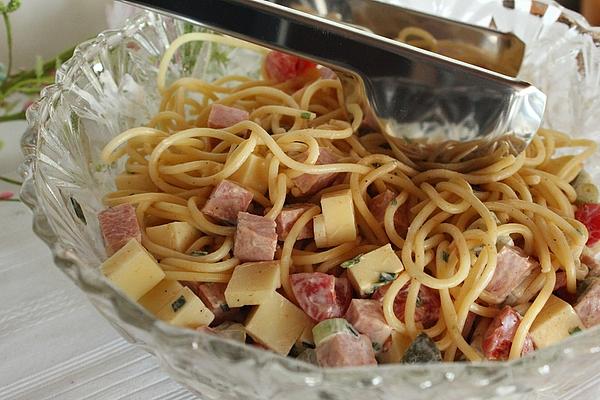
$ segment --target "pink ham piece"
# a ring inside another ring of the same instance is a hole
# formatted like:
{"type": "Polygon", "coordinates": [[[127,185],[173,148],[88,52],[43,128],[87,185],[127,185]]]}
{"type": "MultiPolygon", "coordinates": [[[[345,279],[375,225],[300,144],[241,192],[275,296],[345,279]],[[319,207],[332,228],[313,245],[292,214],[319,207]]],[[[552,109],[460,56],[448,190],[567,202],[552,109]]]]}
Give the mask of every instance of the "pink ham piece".
{"type": "Polygon", "coordinates": [[[579,298],[574,307],[574,309],[580,318],[583,324],[587,329],[600,324],[600,279],[596,278],[591,278],[586,289],[579,298]]]}
{"type": "Polygon", "coordinates": [[[526,255],[522,250],[515,246],[505,245],[498,254],[497,259],[497,265],[491,280],[487,286],[486,289],[491,296],[495,304],[499,304],[503,302],[512,291],[527,278],[538,265],[536,261],[526,255]]]}
{"type": "MultiPolygon", "coordinates": [[[[302,196],[314,194],[332,184],[338,176],[338,173],[328,173],[324,174],[303,174],[292,180],[302,196]]],[[[335,155],[325,148],[319,148],[320,152],[315,164],[320,165],[336,163],[338,159],[335,155]]],[[[307,156],[306,154],[302,154],[298,159],[300,161],[306,160],[307,156]]]]}
{"type": "Polygon", "coordinates": [[[234,125],[238,123],[249,119],[249,113],[244,110],[219,104],[212,104],[208,119],[208,128],[221,129],[226,128],[234,125]]]}
{"type": "Polygon", "coordinates": [[[250,261],[270,261],[274,259],[277,241],[276,225],[274,221],[268,218],[243,212],[238,213],[238,221],[234,241],[234,256],[243,262],[250,261]]]}
{"type": "MultiPolygon", "coordinates": [[[[416,309],[415,310],[415,321],[422,324],[426,328],[430,328],[438,321],[440,314],[441,302],[438,291],[421,284],[419,291],[416,309]]],[[[405,307],[409,288],[407,283],[398,293],[393,303],[394,313],[398,319],[404,322],[405,307]]],[[[377,289],[370,298],[382,302],[385,294],[391,286],[388,284],[377,289]]]]}
{"type": "MultiPolygon", "coordinates": [[[[302,214],[315,205],[312,204],[292,204],[294,205],[285,206],[275,220],[278,237],[279,241],[284,241],[295,223],[302,214]]],[[[301,231],[297,239],[300,240],[313,237],[313,224],[311,219],[304,227],[301,231]]]]}
{"type": "Polygon", "coordinates": [[[600,263],[595,258],[592,252],[588,247],[585,246],[580,258],[581,263],[586,265],[589,270],[588,277],[600,277],[600,263]]]}
{"type": "MultiPolygon", "coordinates": [[[[379,194],[372,198],[368,203],[368,207],[376,220],[382,224],[384,223],[385,213],[390,203],[396,198],[397,194],[388,189],[386,191],[379,194]]],[[[402,231],[406,230],[408,227],[408,219],[406,213],[405,207],[399,207],[394,216],[394,223],[397,230],[402,231]]]]}
{"type": "Polygon", "coordinates": [[[99,223],[102,235],[104,239],[106,251],[109,256],[113,254],[125,245],[129,240],[133,238],[141,242],[141,230],[136,215],[136,209],[130,204],[121,204],[102,211],[98,214],[99,223]]]}
{"type": "Polygon", "coordinates": [[[383,312],[382,305],[378,300],[360,299],[352,299],[344,317],[349,322],[361,333],[370,338],[373,349],[377,352],[381,351],[385,343],[392,333],[392,328],[387,324],[383,312]]]}
{"type": "Polygon", "coordinates": [[[367,365],[376,365],[377,363],[370,339],[365,335],[356,336],[349,333],[342,333],[334,335],[316,347],[316,356],[318,365],[322,367],[345,367],[367,365]]]}
{"type": "MultiPolygon", "coordinates": [[[[519,313],[509,306],[505,306],[500,312],[492,321],[486,331],[483,337],[482,348],[485,357],[490,360],[507,360],[511,349],[512,343],[520,322],[522,318],[519,313]]],[[[521,354],[523,356],[530,352],[534,351],[534,346],[533,341],[529,335],[527,335],[521,354]]]]}
{"type": "Polygon", "coordinates": [[[199,283],[194,291],[209,310],[213,312],[215,318],[212,323],[213,325],[217,325],[227,320],[233,319],[240,311],[236,308],[230,309],[225,299],[224,292],[227,286],[225,283],[199,283]]]}
{"type": "Polygon", "coordinates": [[[223,180],[215,187],[206,203],[201,211],[205,214],[216,219],[230,223],[237,222],[238,213],[247,210],[253,198],[253,194],[244,188],[228,180],[223,180]]]}
{"type": "Polygon", "coordinates": [[[336,278],[335,276],[319,272],[313,273],[303,273],[293,274],[289,277],[293,292],[298,304],[309,317],[318,322],[331,318],[335,318],[343,316],[350,302],[352,296],[350,284],[346,278],[336,278]]]}

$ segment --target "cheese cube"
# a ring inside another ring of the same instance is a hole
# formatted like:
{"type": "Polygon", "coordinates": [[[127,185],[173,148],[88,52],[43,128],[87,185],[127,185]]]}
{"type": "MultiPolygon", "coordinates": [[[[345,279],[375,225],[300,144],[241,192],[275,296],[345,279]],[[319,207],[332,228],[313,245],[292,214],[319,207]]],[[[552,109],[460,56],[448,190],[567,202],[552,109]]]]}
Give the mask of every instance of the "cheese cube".
{"type": "Polygon", "coordinates": [[[178,281],[174,280],[164,279],[157,285],[142,297],[139,299],[139,303],[150,312],[156,315],[164,306],[176,300],[176,297],[183,288],[183,287],[178,281]]]}
{"type": "Polygon", "coordinates": [[[214,315],[188,287],[184,287],[179,293],[174,296],[174,300],[165,305],[157,314],[158,318],[176,326],[194,328],[201,326],[207,326],[214,320],[214,315]]]}
{"type": "Polygon", "coordinates": [[[246,187],[252,188],[262,193],[266,192],[268,188],[268,167],[265,158],[252,154],[248,158],[236,172],[228,178],[237,182],[246,187]]]}
{"type": "Polygon", "coordinates": [[[552,295],[548,300],[538,315],[530,328],[529,333],[537,348],[542,348],[550,346],[569,336],[575,330],[584,328],[583,324],[575,311],[571,305],[556,296],[552,295]]]}
{"type": "Polygon", "coordinates": [[[365,254],[360,255],[351,260],[342,263],[342,267],[348,268],[348,276],[355,290],[362,296],[366,296],[372,294],[375,289],[383,283],[393,279],[399,273],[404,269],[400,260],[392,248],[390,244],[388,244],[365,254]]]}
{"type": "Polygon", "coordinates": [[[299,308],[277,292],[272,292],[261,304],[252,310],[246,322],[246,329],[248,333],[254,340],[272,350],[282,355],[287,355],[298,338],[311,322],[310,318],[299,308]]]}
{"type": "Polygon", "coordinates": [[[155,192],[158,190],[156,186],[147,174],[120,174],[115,179],[116,186],[118,190],[135,190],[149,192],[155,192]]]}
{"type": "Polygon", "coordinates": [[[413,340],[408,336],[403,335],[397,331],[393,330],[391,336],[388,349],[377,356],[379,363],[400,363],[406,351],[410,345],[413,340]]]}
{"type": "Polygon", "coordinates": [[[296,341],[295,345],[300,349],[310,348],[314,348],[315,344],[312,330],[315,324],[310,320],[304,329],[301,334],[296,341]]]}
{"type": "Polygon", "coordinates": [[[320,214],[313,217],[313,225],[314,237],[315,243],[318,248],[327,247],[328,245],[327,234],[323,214],[320,214]]]}
{"type": "Polygon", "coordinates": [[[275,290],[281,286],[280,277],[280,266],[278,261],[269,261],[267,262],[259,262],[247,263],[239,265],[235,268],[224,293],[226,301],[229,307],[239,307],[247,305],[254,305],[261,304],[264,299],[269,297],[275,290]]]}
{"type": "Polygon", "coordinates": [[[199,231],[193,226],[187,222],[174,222],[166,224],[147,228],[146,233],[148,237],[152,242],[179,252],[185,253],[188,248],[200,237],[199,231]]]}
{"type": "MultiPolygon", "coordinates": [[[[326,246],[321,246],[317,243],[318,247],[329,247],[356,240],[357,233],[351,189],[338,191],[324,194],[321,198],[321,206],[326,235],[326,246]]],[[[315,230],[315,237],[320,233],[315,230]]]]}
{"type": "Polygon", "coordinates": [[[165,274],[156,261],[136,239],[131,239],[128,243],[116,252],[101,265],[101,270],[104,275],[131,298],[136,301],[158,284],[161,280],[165,278],[165,274]]]}

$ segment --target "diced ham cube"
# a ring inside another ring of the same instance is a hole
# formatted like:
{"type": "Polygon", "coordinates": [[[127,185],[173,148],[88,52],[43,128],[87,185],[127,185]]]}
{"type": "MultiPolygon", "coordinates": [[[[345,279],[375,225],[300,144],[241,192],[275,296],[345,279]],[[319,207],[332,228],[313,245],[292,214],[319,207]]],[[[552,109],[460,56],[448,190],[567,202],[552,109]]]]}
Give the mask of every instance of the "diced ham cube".
{"type": "Polygon", "coordinates": [[[586,328],[589,328],[600,324],[600,279],[596,278],[590,278],[589,283],[586,289],[579,298],[574,308],[579,317],[586,328]]]}
{"type": "Polygon", "coordinates": [[[212,104],[208,119],[208,128],[220,129],[229,127],[234,125],[238,123],[249,119],[249,113],[244,110],[219,104],[212,104]]]}
{"type": "Polygon", "coordinates": [[[497,265],[491,280],[486,289],[493,299],[494,303],[498,304],[502,303],[513,290],[526,279],[538,265],[536,261],[526,255],[522,250],[515,246],[505,245],[498,254],[497,259],[497,265]]]}
{"type": "Polygon", "coordinates": [[[345,367],[367,365],[376,365],[375,355],[371,344],[371,340],[365,335],[356,336],[349,333],[340,333],[333,336],[316,347],[316,354],[318,365],[322,367],[345,367]]]}
{"type": "Polygon", "coordinates": [[[233,223],[237,222],[238,213],[247,210],[253,198],[253,193],[238,185],[228,180],[224,180],[215,187],[206,203],[201,211],[207,215],[225,222],[233,223]]]}
{"type": "MultiPolygon", "coordinates": [[[[500,312],[491,322],[484,335],[482,345],[483,352],[485,357],[490,360],[507,360],[509,355],[513,340],[521,320],[522,319],[519,313],[509,306],[505,306],[500,312]]],[[[527,335],[521,354],[522,356],[533,351],[534,345],[531,337],[527,335]]]]}
{"type": "MultiPolygon", "coordinates": [[[[433,326],[438,321],[440,314],[441,302],[438,291],[421,284],[419,291],[415,313],[415,321],[422,324],[426,328],[433,326]]],[[[399,320],[404,321],[405,308],[409,287],[407,283],[398,293],[394,301],[394,313],[399,320]]],[[[390,285],[386,285],[377,289],[370,298],[375,300],[382,301],[385,294],[388,290],[390,285]]]]}
{"type": "Polygon", "coordinates": [[[600,277],[600,262],[597,261],[592,252],[588,247],[584,247],[584,249],[580,258],[581,263],[586,265],[589,268],[588,277],[600,277]]]}
{"type": "MultiPolygon", "coordinates": [[[[284,241],[295,223],[301,215],[315,205],[311,204],[292,204],[294,205],[285,206],[275,220],[277,227],[276,227],[279,241],[284,241]]],[[[298,239],[299,240],[305,239],[313,237],[313,224],[311,219],[300,232],[298,239]]]]}
{"type": "MultiPolygon", "coordinates": [[[[303,174],[297,177],[293,180],[295,185],[303,196],[314,194],[330,185],[335,181],[339,174],[337,173],[327,173],[325,174],[303,174]]],[[[338,159],[335,155],[325,148],[319,148],[320,152],[315,164],[319,165],[336,163],[338,159]]],[[[302,154],[298,159],[302,161],[306,160],[307,154],[302,154]]]]}
{"type": "Polygon", "coordinates": [[[136,208],[130,204],[121,204],[102,211],[98,214],[98,218],[101,231],[105,244],[106,251],[109,256],[113,254],[126,244],[133,238],[141,242],[141,230],[136,215],[136,208]]]}
{"type": "Polygon", "coordinates": [[[363,299],[352,299],[349,307],[344,317],[347,320],[361,333],[369,337],[373,345],[373,349],[377,352],[381,351],[385,342],[386,342],[392,333],[392,329],[387,323],[384,316],[381,303],[377,300],[363,299]]]}
{"type": "MultiPolygon", "coordinates": [[[[368,204],[369,209],[378,222],[383,223],[384,221],[386,210],[390,203],[396,198],[397,194],[388,189],[386,191],[377,195],[371,199],[368,204]]],[[[408,228],[408,219],[405,207],[400,207],[396,212],[394,216],[394,223],[397,230],[402,231],[408,228]]]]}
{"type": "Polygon", "coordinates": [[[250,261],[270,261],[274,259],[277,241],[276,225],[274,221],[268,218],[243,212],[238,213],[238,221],[234,241],[234,256],[243,262],[250,261]]]}
{"type": "Polygon", "coordinates": [[[300,273],[290,275],[290,281],[293,292],[298,304],[309,317],[318,322],[332,318],[342,317],[348,306],[352,296],[349,281],[345,278],[336,278],[335,276],[319,272],[313,273],[300,273]]]}
{"type": "Polygon", "coordinates": [[[567,281],[566,273],[564,271],[560,271],[556,273],[556,278],[555,285],[553,291],[556,291],[566,287],[567,281]]]}
{"type": "Polygon", "coordinates": [[[223,283],[199,283],[194,291],[206,306],[215,316],[215,320],[211,323],[217,325],[236,316],[239,310],[235,308],[231,309],[227,304],[224,294],[227,284],[223,283]]]}

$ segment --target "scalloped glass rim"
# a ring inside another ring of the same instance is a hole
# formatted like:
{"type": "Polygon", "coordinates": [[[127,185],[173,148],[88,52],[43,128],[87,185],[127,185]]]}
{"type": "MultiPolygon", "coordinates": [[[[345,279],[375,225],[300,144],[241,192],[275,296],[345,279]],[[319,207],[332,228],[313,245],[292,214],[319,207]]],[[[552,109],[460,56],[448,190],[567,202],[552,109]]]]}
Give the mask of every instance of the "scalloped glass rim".
{"type": "MultiPolygon", "coordinates": [[[[147,12],[129,22],[122,30],[105,31],[95,39],[80,44],[72,59],[66,62],[57,73],[57,83],[43,90],[41,100],[27,111],[27,118],[32,128],[23,136],[22,147],[26,158],[21,168],[24,179],[21,197],[34,213],[33,231],[51,248],[57,266],[71,278],[86,293],[97,308],[127,339],[140,345],[157,356],[167,371],[176,379],[207,398],[216,398],[220,393],[233,398],[250,398],[227,386],[227,379],[204,376],[216,372],[198,368],[199,357],[191,357],[196,353],[212,362],[243,367],[230,377],[251,386],[253,381],[274,386],[251,394],[252,398],[269,398],[273,393],[300,393],[335,398],[344,392],[347,400],[376,387],[377,398],[386,398],[399,389],[404,392],[423,393],[419,398],[430,398],[435,392],[462,399],[464,395],[489,397],[526,393],[538,388],[543,388],[551,393],[567,384],[559,376],[568,376],[572,371],[567,360],[584,361],[590,366],[600,367],[600,356],[593,356],[600,350],[599,329],[593,329],[566,340],[557,346],[538,351],[524,359],[501,363],[492,362],[419,365],[383,365],[376,368],[370,367],[338,369],[321,369],[293,359],[195,331],[178,329],[157,320],[109,284],[99,272],[96,264],[85,259],[73,244],[56,235],[53,225],[57,222],[48,217],[54,194],[40,189],[46,178],[38,171],[41,144],[53,135],[47,130],[56,110],[65,99],[75,82],[81,78],[80,70],[108,46],[115,46],[127,39],[133,39],[145,27],[174,23],[169,19],[147,12]],[[292,389],[286,392],[284,386],[292,389]]],[[[562,14],[561,21],[570,24],[579,32],[592,36],[597,47],[600,42],[600,29],[592,29],[580,15],[566,10],[552,2],[535,2],[562,14]]],[[[450,17],[458,11],[444,6],[461,1],[431,2],[432,9],[418,1],[393,1],[426,11],[435,11],[450,17]]],[[[517,1],[513,4],[522,10],[522,2],[517,1]]],[[[499,2],[479,0],[482,4],[499,2]]]]}

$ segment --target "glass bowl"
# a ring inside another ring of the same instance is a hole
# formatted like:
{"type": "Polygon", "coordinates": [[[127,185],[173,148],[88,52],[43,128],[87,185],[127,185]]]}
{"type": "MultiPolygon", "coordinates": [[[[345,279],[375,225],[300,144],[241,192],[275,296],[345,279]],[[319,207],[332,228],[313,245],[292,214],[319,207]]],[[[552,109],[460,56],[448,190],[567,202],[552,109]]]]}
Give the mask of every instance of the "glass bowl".
{"type": "MultiPolygon", "coordinates": [[[[320,369],[293,359],[198,332],[176,328],[157,320],[110,285],[97,269],[105,254],[95,214],[103,208],[101,201],[104,194],[114,189],[114,177],[123,165],[103,166],[99,155],[102,148],[111,138],[127,128],[144,124],[158,108],[159,100],[156,79],[159,60],[171,41],[192,28],[185,23],[151,13],[144,13],[120,30],[107,31],[79,46],[72,59],[64,64],[57,73],[56,84],[45,89],[39,102],[29,109],[27,115],[31,128],[21,141],[26,158],[22,168],[25,182],[20,196],[34,213],[34,231],[52,250],[55,262],[88,296],[94,305],[124,337],[156,355],[165,370],[174,378],[205,399],[257,400],[279,398],[290,400],[328,399],[443,399],[448,400],[556,398],[574,394],[594,380],[600,365],[600,330],[593,329],[571,337],[560,344],[513,362],[468,364],[402,365],[340,369],[320,369]]],[[[460,20],[514,32],[526,42],[527,50],[521,77],[532,82],[548,94],[549,100],[544,125],[579,136],[595,137],[600,128],[600,30],[590,28],[582,17],[551,2],[540,1],[454,0],[404,0],[396,3],[460,20]]],[[[174,58],[169,71],[169,79],[191,74],[208,80],[227,74],[258,75],[259,59],[247,51],[204,45],[185,50],[174,58]]],[[[599,183],[600,161],[597,156],[588,166],[599,183]]]]}

